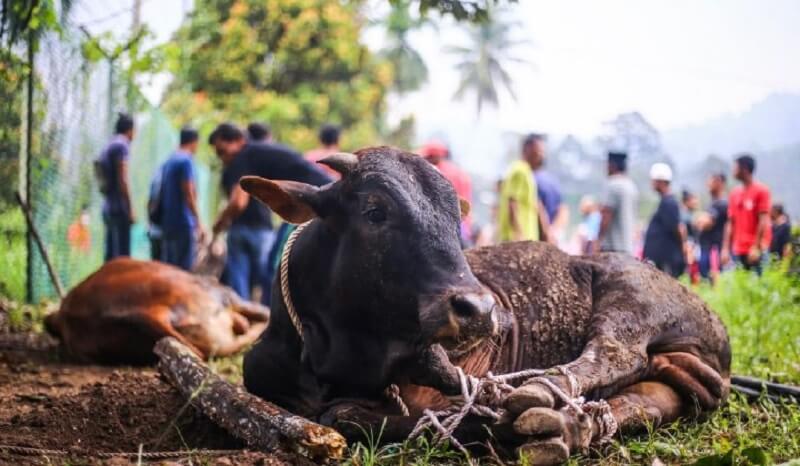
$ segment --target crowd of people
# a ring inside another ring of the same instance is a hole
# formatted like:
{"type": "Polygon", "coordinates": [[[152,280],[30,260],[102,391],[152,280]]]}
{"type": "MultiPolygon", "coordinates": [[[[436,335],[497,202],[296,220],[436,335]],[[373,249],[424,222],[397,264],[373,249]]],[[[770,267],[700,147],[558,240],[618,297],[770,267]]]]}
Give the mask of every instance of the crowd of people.
{"type": "MultiPolygon", "coordinates": [[[[152,258],[191,271],[200,245],[208,244],[225,232],[227,248],[222,281],[248,300],[257,286],[261,291],[261,301],[269,305],[271,286],[279,260],[279,252],[292,227],[285,223],[276,228],[270,210],[247,194],[238,184],[243,175],[294,181],[320,186],[338,179],[339,174],[316,162],[339,151],[340,127],[325,124],[319,131],[319,148],[303,154],[273,140],[268,124],[253,122],[243,131],[232,123],[221,123],[206,139],[222,163],[221,184],[227,199],[208,233],[200,220],[194,160],[201,139],[197,130],[187,127],[180,130],[178,147],[157,170],[150,185],[147,213],[152,258]]],[[[578,248],[570,252],[585,254],[612,251],[638,256],[675,277],[687,272],[695,281],[705,278],[713,281],[724,268],[733,263],[759,272],[769,253],[782,257],[788,253],[792,226],[782,206],[771,202],[769,189],[754,178],[756,163],[754,157],[744,154],[735,159],[733,175],[740,184],[726,196],[727,174],[715,172],[708,177],[709,206],[701,211],[697,195],[683,191],[680,204],[673,191],[673,172],[669,164],[655,163],[650,170],[652,186],[660,201],[643,235],[637,234],[639,191],[628,173],[628,155],[623,152],[608,152],[606,185],[602,197],[584,196],[579,205],[581,219],[577,229],[578,248]]],[[[464,247],[507,241],[546,241],[557,244],[570,219],[557,177],[545,169],[546,135],[532,133],[523,139],[520,158],[512,163],[497,187],[498,199],[491,228],[476,228],[470,213],[462,218],[461,237],[464,247]]],[[[132,117],[121,114],[116,122],[114,135],[95,162],[95,171],[104,200],[105,260],[130,255],[130,230],[136,220],[128,178],[129,147],[136,131],[132,117]]],[[[448,178],[460,198],[472,202],[472,183],[469,175],[452,161],[447,145],[433,140],[416,151],[448,178]]]]}
{"type": "MultiPolygon", "coordinates": [[[[232,123],[221,123],[209,136],[207,141],[222,164],[221,182],[227,201],[215,220],[210,234],[205,229],[199,217],[194,160],[200,140],[198,131],[189,127],[181,129],[178,147],[157,170],[150,185],[147,213],[152,258],[192,271],[199,244],[211,244],[222,232],[226,234],[226,255],[222,281],[246,299],[251,299],[254,288],[260,288],[262,303],[269,304],[272,279],[276,268],[276,248],[288,234],[288,224],[275,229],[272,216],[267,208],[244,191],[237,182],[244,176],[259,176],[264,178],[295,181],[320,186],[333,181],[333,176],[313,161],[338,151],[339,128],[327,124],[320,132],[321,147],[305,156],[286,146],[272,140],[269,126],[261,123],[251,123],[245,132],[232,123]]],[[[119,115],[114,136],[95,162],[96,172],[104,199],[103,217],[106,228],[105,260],[130,255],[130,229],[136,220],[127,179],[129,147],[135,133],[133,120],[128,115],[119,115]]]]}
{"type": "MultiPolygon", "coordinates": [[[[770,256],[782,258],[790,254],[791,224],[783,206],[772,201],[768,187],[755,179],[756,161],[752,155],[742,154],[734,159],[733,176],[738,184],[727,194],[727,175],[722,172],[709,174],[707,184],[710,202],[706,210],[701,210],[698,196],[688,191],[682,192],[680,204],[673,192],[673,170],[667,163],[654,163],[650,169],[651,186],[659,198],[659,203],[642,236],[637,231],[639,212],[639,191],[628,173],[628,157],[625,152],[611,151],[608,155],[606,185],[601,199],[596,201],[590,194],[582,197],[579,207],[582,219],[577,232],[580,245],[576,253],[623,252],[651,262],[659,269],[675,277],[687,273],[694,283],[704,279],[714,282],[724,268],[735,265],[761,273],[763,265],[770,256]]],[[[546,148],[544,134],[530,134],[523,140],[520,159],[512,163],[499,187],[500,198],[496,215],[498,241],[541,240],[556,243],[558,234],[563,228],[567,216],[557,178],[544,169],[546,148]]]]}

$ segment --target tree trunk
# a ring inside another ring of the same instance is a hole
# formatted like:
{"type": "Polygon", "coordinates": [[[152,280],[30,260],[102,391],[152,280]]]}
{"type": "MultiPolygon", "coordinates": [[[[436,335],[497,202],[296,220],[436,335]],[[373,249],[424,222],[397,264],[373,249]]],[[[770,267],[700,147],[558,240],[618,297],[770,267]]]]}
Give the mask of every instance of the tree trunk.
{"type": "Polygon", "coordinates": [[[160,373],[198,409],[221,427],[253,448],[264,451],[273,451],[281,447],[297,452],[314,460],[341,459],[347,442],[337,431],[293,414],[246,392],[242,386],[231,384],[212,372],[192,351],[172,337],[165,337],[157,343],[154,350],[160,359],[158,366],[160,373]]]}

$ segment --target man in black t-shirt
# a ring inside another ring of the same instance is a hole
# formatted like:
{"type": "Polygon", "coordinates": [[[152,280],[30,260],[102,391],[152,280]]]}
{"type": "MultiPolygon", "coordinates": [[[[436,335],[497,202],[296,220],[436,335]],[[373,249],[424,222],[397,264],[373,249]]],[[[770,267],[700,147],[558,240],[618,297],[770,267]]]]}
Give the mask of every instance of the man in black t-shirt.
{"type": "Polygon", "coordinates": [[[770,253],[780,259],[788,257],[791,251],[791,223],[788,216],[785,212],[783,205],[779,203],[772,204],[770,215],[772,224],[772,237],[770,247],[770,253]]]}
{"type": "Polygon", "coordinates": [[[250,299],[250,288],[257,283],[262,287],[262,303],[269,304],[272,277],[268,276],[268,258],[275,236],[269,210],[257,200],[250,197],[238,184],[242,176],[258,176],[269,179],[298,181],[319,186],[332,181],[298,153],[285,146],[274,143],[260,143],[248,144],[241,130],[232,124],[223,123],[216,128],[209,138],[209,143],[213,146],[224,167],[222,175],[222,186],[228,198],[228,203],[215,222],[213,229],[215,235],[227,230],[227,243],[228,247],[225,272],[226,281],[243,299],[250,299]]]}
{"type": "Polygon", "coordinates": [[[672,178],[672,169],[664,163],[655,163],[651,169],[650,174],[653,188],[661,197],[660,203],[649,224],[645,235],[644,250],[644,258],[652,262],[661,270],[677,278],[681,275],[685,268],[686,235],[686,226],[681,220],[680,209],[677,201],[670,191],[670,185],[672,178]]]}
{"type": "Polygon", "coordinates": [[[701,253],[699,262],[700,274],[705,279],[715,281],[719,271],[719,256],[721,251],[724,233],[724,228],[727,221],[728,203],[725,195],[726,177],[722,172],[710,176],[707,183],[711,199],[711,205],[705,214],[698,216],[694,223],[695,228],[699,231],[699,241],[701,253]]]}

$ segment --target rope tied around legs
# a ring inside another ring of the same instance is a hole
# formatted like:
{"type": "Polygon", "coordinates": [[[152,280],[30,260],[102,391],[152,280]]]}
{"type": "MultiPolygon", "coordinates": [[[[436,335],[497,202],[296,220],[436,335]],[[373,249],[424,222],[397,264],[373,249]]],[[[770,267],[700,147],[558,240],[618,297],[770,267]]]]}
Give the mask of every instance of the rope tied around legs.
{"type": "MultiPolygon", "coordinates": [[[[440,411],[425,410],[409,437],[411,441],[427,430],[433,431],[432,442],[438,445],[448,439],[451,444],[466,454],[468,450],[454,437],[454,432],[469,413],[492,419],[495,423],[505,417],[504,403],[507,397],[516,388],[510,383],[522,379],[528,379],[525,383],[540,383],[548,388],[571,410],[578,416],[589,416],[599,428],[599,434],[592,444],[600,445],[610,441],[618,427],[606,400],[586,401],[580,396],[581,388],[575,376],[564,366],[558,366],[558,371],[567,377],[569,394],[544,376],[548,371],[540,369],[531,369],[496,376],[489,372],[485,377],[479,378],[465,374],[460,367],[456,367],[461,387],[461,396],[450,397],[451,405],[440,411]]],[[[403,412],[407,413],[408,409],[399,397],[398,404],[403,412]]]]}

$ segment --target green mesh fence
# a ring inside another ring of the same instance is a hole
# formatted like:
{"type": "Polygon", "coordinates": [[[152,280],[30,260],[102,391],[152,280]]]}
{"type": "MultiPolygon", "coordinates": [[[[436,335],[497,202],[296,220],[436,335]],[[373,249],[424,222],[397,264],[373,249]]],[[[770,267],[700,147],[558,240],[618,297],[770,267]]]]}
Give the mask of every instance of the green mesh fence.
{"type": "MultiPolygon", "coordinates": [[[[125,108],[135,114],[136,130],[129,161],[129,179],[137,220],[132,230],[132,257],[149,258],[149,244],[146,234],[146,204],[150,181],[157,168],[169,155],[177,143],[177,133],[161,110],[146,103],[135,90],[112,80],[108,61],[88,63],[82,55],[80,45],[81,35],[75,30],[59,35],[50,35],[44,38],[35,58],[36,78],[31,173],[31,200],[35,224],[45,244],[52,262],[65,288],[69,289],[101,265],[104,247],[104,230],[101,214],[102,199],[95,183],[92,163],[110,138],[117,111],[125,108]]],[[[56,292],[50,281],[43,259],[37,249],[33,256],[32,288],[34,301],[56,298],[56,292]]],[[[198,189],[203,220],[208,222],[211,175],[208,168],[198,164],[198,189]]]]}

